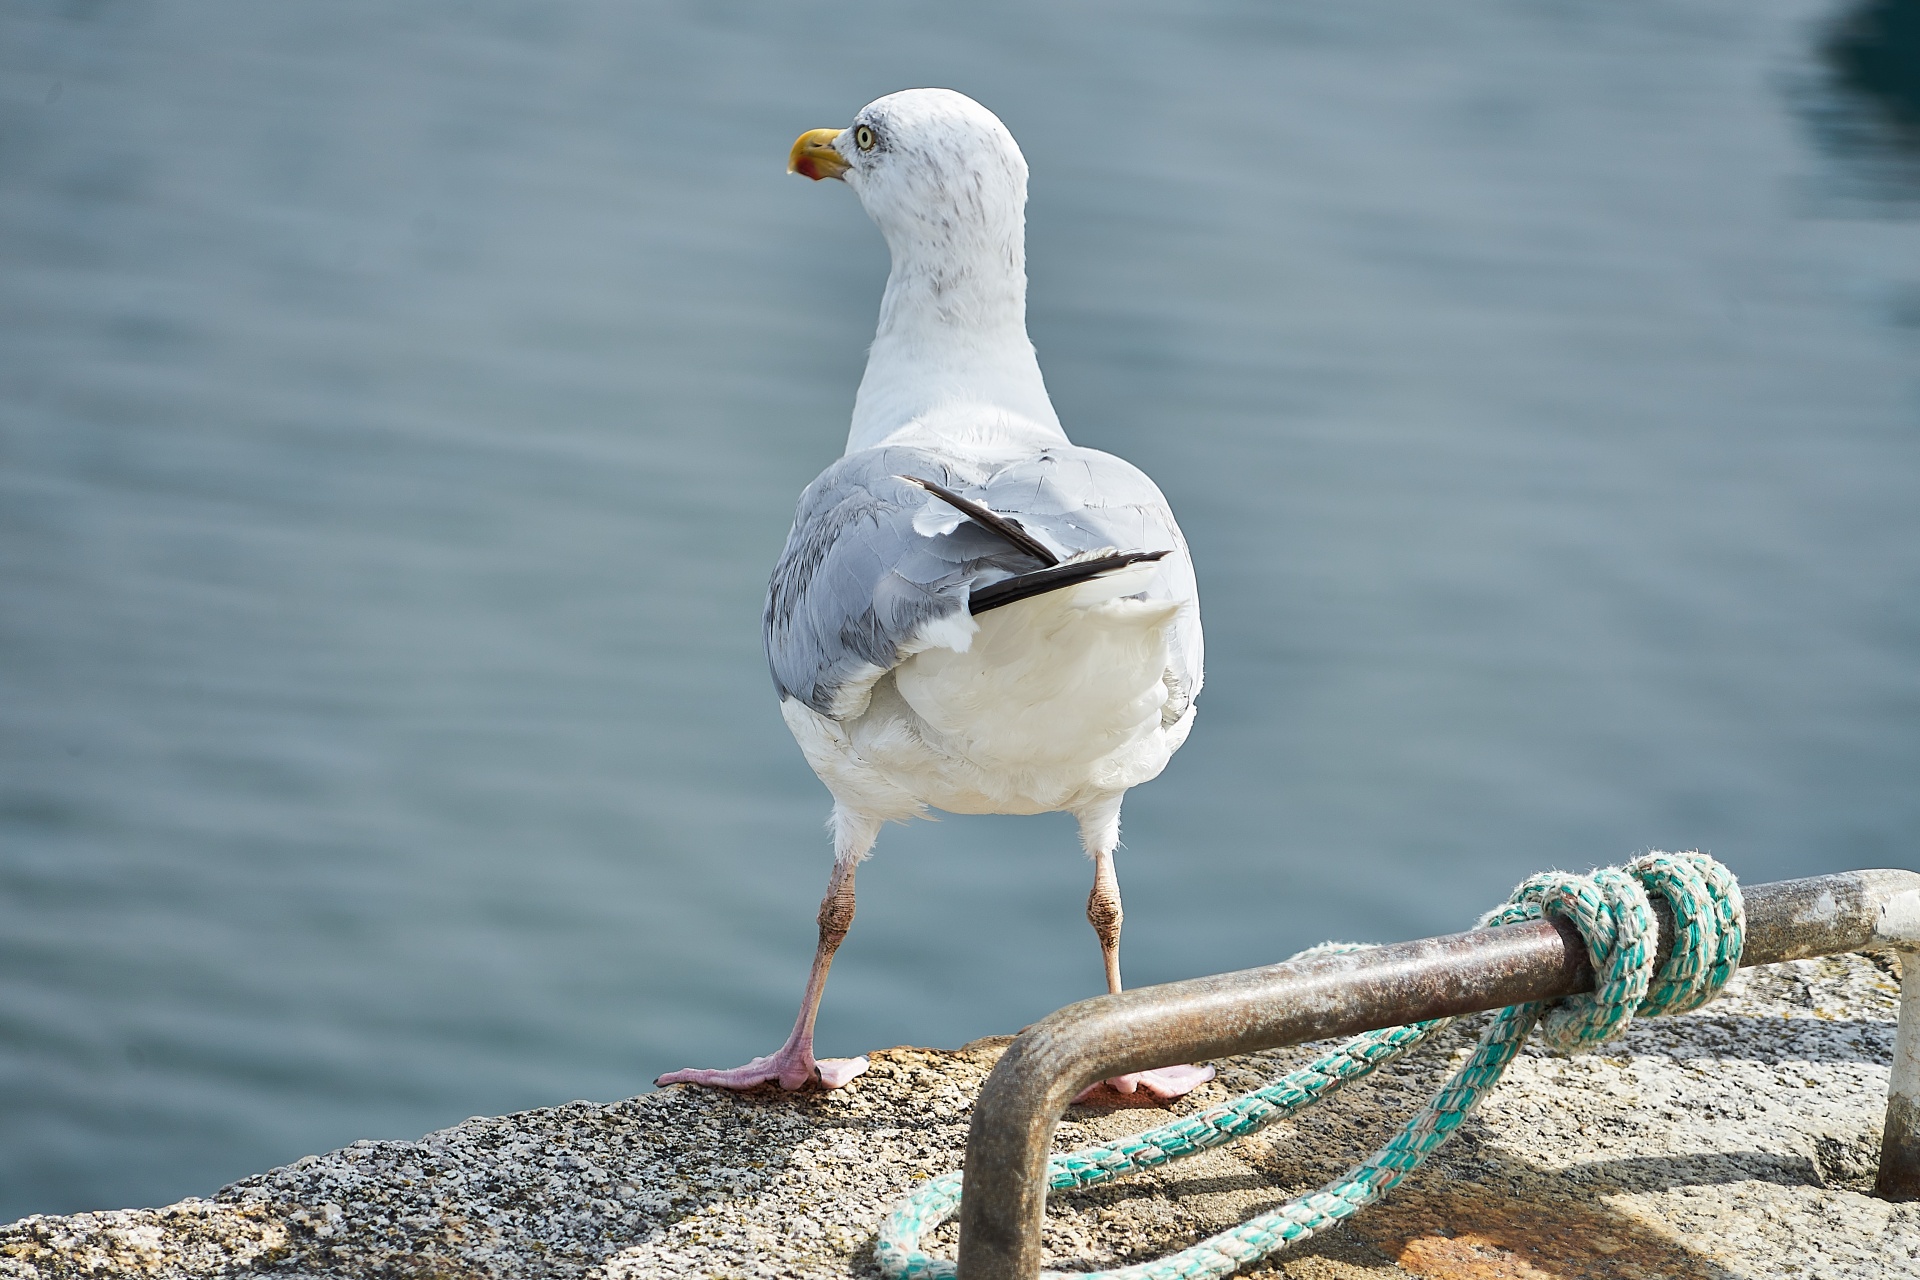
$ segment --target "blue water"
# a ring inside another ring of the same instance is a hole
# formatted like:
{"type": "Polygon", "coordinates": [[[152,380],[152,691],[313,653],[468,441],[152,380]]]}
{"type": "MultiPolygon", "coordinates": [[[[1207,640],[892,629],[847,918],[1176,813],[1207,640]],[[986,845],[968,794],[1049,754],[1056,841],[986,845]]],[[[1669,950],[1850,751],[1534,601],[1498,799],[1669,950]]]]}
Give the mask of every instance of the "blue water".
{"type": "MultiPolygon", "coordinates": [[[[828,866],[824,797],[781,726],[759,651],[759,597],[800,489],[839,449],[885,269],[883,247],[847,191],[782,175],[788,142],[897,87],[951,84],[1001,112],[1032,161],[1032,332],[1069,431],[1145,466],[1175,502],[1199,561],[1211,662],[1196,733],[1164,777],[1130,798],[1121,867],[1131,982],[1261,964],[1328,937],[1392,939],[1458,928],[1533,868],[1612,862],[1651,846],[1708,848],[1751,879],[1920,861],[1920,95],[1913,0],[1110,5],[461,3],[19,2],[0,8],[0,1216],[168,1201],[314,1150],[577,1097],[620,1098],[678,1065],[730,1065],[776,1044],[793,1012],[828,866]]],[[[885,833],[820,1020],[824,1052],[1003,1033],[1101,986],[1072,825],[1059,816],[926,823],[885,833]]]]}

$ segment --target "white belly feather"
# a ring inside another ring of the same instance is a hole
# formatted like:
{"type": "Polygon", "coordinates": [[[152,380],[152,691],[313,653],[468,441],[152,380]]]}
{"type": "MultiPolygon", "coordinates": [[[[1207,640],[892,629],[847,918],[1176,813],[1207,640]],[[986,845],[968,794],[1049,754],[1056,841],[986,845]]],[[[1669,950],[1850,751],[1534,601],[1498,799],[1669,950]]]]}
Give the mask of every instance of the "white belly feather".
{"type": "Polygon", "coordinates": [[[1120,595],[1140,585],[1124,572],[992,610],[975,618],[979,628],[964,652],[941,646],[915,654],[878,679],[865,711],[838,723],[789,698],[782,711],[810,764],[842,803],[875,817],[906,819],[930,806],[951,812],[1023,814],[1085,808],[1159,775],[1192,726],[1191,705],[1169,717],[1169,633],[1181,604],[1120,595]]]}

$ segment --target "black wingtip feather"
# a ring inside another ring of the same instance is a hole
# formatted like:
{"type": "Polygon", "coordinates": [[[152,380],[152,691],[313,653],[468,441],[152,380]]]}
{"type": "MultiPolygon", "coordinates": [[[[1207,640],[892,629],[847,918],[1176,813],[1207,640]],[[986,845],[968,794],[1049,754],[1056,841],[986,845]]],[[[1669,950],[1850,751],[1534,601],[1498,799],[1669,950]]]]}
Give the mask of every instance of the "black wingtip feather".
{"type": "Polygon", "coordinates": [[[1018,523],[929,480],[914,476],[903,475],[898,478],[918,486],[934,494],[963,513],[976,523],[1006,539],[1018,548],[1048,566],[1057,566],[1060,562],[1058,556],[1024,529],[1018,523]]]}
{"type": "Polygon", "coordinates": [[[973,590],[969,603],[969,612],[975,615],[1025,599],[1075,585],[1134,564],[1160,560],[1171,553],[1167,551],[1135,552],[1115,553],[1093,559],[1073,562],[1014,576],[973,590]]]}

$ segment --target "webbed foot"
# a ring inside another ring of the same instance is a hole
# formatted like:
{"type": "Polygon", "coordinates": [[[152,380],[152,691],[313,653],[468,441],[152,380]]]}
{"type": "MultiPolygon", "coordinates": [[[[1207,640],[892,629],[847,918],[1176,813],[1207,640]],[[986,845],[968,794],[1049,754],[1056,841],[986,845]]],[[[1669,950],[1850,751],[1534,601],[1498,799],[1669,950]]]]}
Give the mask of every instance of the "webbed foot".
{"type": "Polygon", "coordinates": [[[1077,1103],[1084,1102],[1106,1090],[1123,1095],[1130,1095],[1142,1090],[1161,1100],[1172,1100],[1213,1079],[1216,1073],[1212,1066],[1177,1065],[1153,1070],[1131,1073],[1099,1082],[1083,1091],[1073,1100],[1077,1103]]]}
{"type": "Polygon", "coordinates": [[[746,1090],[768,1083],[777,1083],[782,1089],[793,1091],[815,1082],[824,1089],[838,1089],[865,1072],[870,1064],[865,1056],[842,1059],[815,1059],[809,1048],[791,1042],[773,1054],[755,1059],[743,1066],[727,1070],[685,1069],[667,1073],[657,1078],[656,1085],[686,1083],[732,1090],[746,1090]]]}

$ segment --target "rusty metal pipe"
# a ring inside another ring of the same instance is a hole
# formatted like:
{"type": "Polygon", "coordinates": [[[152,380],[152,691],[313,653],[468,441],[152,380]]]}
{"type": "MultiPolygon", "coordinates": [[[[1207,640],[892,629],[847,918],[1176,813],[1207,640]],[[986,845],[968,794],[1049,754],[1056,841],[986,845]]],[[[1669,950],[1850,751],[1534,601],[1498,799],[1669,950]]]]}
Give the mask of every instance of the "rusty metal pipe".
{"type": "MultiPolygon", "coordinates": [[[[1017,1036],[988,1078],[974,1111],[967,1148],[958,1263],[962,1280],[1032,1280],[1040,1274],[1047,1159],[1054,1129],[1072,1097],[1096,1081],[1133,1071],[1349,1035],[1441,1016],[1455,1016],[1593,990],[1593,976],[1579,934],[1563,921],[1536,921],[1142,988],[1083,1001],[1049,1015],[1017,1036]]],[[[1920,873],[1875,869],[1746,887],[1745,966],[1879,947],[1920,948],[1920,873]]],[[[1920,1198],[1920,1036],[1911,1024],[1920,1016],[1920,976],[1904,982],[1900,1039],[1910,1063],[1896,1053],[1880,1191],[1889,1198],[1920,1198]],[[1894,1110],[1903,1109],[1897,1134],[1894,1110]]],[[[1660,903],[1663,960],[1672,922],[1660,903]]]]}
{"type": "Polygon", "coordinates": [[[1901,1202],[1920,1200],[1920,955],[1910,950],[1902,952],[1901,1000],[1890,1074],[1889,1091],[1875,1191],[1882,1199],[1901,1202]]]}

